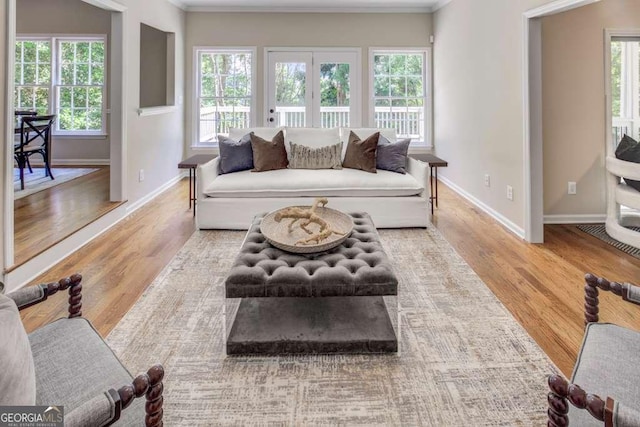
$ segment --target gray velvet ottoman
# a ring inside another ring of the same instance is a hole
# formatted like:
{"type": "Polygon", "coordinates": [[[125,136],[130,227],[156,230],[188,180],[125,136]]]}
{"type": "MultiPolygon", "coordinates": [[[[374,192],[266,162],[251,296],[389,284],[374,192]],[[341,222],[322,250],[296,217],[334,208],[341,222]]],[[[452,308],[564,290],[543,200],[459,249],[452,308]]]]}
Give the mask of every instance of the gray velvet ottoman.
{"type": "Polygon", "coordinates": [[[367,353],[396,352],[398,348],[396,331],[388,313],[397,309],[397,280],[389,260],[380,243],[379,236],[369,215],[365,213],[351,213],[354,223],[354,232],[343,244],[329,251],[315,254],[294,254],[272,247],[260,232],[260,221],[264,215],[258,215],[249,230],[225,283],[226,298],[231,308],[225,307],[227,325],[226,342],[227,354],[344,353],[367,353]]]}

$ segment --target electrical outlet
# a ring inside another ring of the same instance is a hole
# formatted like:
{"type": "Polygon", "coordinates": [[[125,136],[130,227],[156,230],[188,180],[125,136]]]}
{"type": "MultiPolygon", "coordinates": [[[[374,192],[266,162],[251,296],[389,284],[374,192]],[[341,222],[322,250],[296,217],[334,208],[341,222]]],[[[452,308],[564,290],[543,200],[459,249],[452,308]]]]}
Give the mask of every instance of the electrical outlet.
{"type": "Polygon", "coordinates": [[[490,187],[490,176],[489,174],[485,174],[484,177],[484,183],[486,187],[490,187]]]}
{"type": "Polygon", "coordinates": [[[570,182],[572,181],[568,182],[568,194],[571,195],[576,195],[577,193],[577,186],[576,182],[570,182]]]}
{"type": "Polygon", "coordinates": [[[139,182],[143,182],[145,178],[144,171],[144,169],[140,169],[139,172],[139,182]]]}
{"type": "Polygon", "coordinates": [[[513,187],[509,185],[507,185],[507,199],[513,201],[513,187]]]}

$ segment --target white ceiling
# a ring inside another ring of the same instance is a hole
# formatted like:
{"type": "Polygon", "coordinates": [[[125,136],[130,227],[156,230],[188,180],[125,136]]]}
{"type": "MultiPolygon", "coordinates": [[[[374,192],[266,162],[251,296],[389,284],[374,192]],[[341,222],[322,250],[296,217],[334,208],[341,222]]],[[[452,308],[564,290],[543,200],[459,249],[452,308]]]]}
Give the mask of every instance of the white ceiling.
{"type": "Polygon", "coordinates": [[[294,12],[394,12],[429,12],[442,6],[451,0],[169,0],[185,9],[191,11],[231,11],[294,12]]]}

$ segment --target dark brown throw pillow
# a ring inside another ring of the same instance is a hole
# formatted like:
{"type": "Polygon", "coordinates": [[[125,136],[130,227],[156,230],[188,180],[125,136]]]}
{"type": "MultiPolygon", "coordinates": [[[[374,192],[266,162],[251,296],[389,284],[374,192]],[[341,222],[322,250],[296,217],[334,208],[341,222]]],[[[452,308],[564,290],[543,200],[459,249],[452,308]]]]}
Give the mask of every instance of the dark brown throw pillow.
{"type": "Polygon", "coordinates": [[[288,166],[288,162],[284,139],[284,133],[281,131],[275,135],[271,141],[267,141],[251,132],[251,144],[253,155],[254,168],[251,172],[260,172],[281,169],[286,169],[288,166]]]}
{"type": "Polygon", "coordinates": [[[361,140],[355,133],[351,131],[349,137],[348,143],[344,160],[342,166],[345,168],[359,169],[365,171],[373,173],[377,173],[376,168],[376,153],[379,135],[378,131],[364,140],[361,140]]]}

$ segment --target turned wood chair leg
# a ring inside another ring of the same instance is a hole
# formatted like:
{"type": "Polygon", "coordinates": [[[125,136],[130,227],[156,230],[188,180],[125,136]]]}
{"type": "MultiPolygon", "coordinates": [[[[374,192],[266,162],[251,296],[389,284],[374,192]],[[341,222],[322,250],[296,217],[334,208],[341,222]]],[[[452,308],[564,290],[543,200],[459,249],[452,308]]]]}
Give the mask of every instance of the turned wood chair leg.
{"type": "Polygon", "coordinates": [[[132,385],[127,385],[121,388],[117,391],[121,404],[121,410],[125,409],[130,405],[134,398],[139,398],[146,395],[145,413],[146,411],[145,423],[146,427],[163,427],[163,385],[162,380],[164,376],[164,368],[160,365],[155,365],[148,370],[148,372],[137,376],[133,381],[132,385]]]}
{"type": "Polygon", "coordinates": [[[568,402],[580,409],[585,409],[596,419],[604,422],[609,413],[607,402],[603,401],[599,396],[587,393],[576,384],[570,384],[562,377],[558,375],[551,375],[548,379],[549,387],[551,391],[548,396],[549,409],[548,410],[548,421],[547,425],[550,427],[565,427],[569,425],[569,420],[567,415],[569,410],[568,402]]]}

